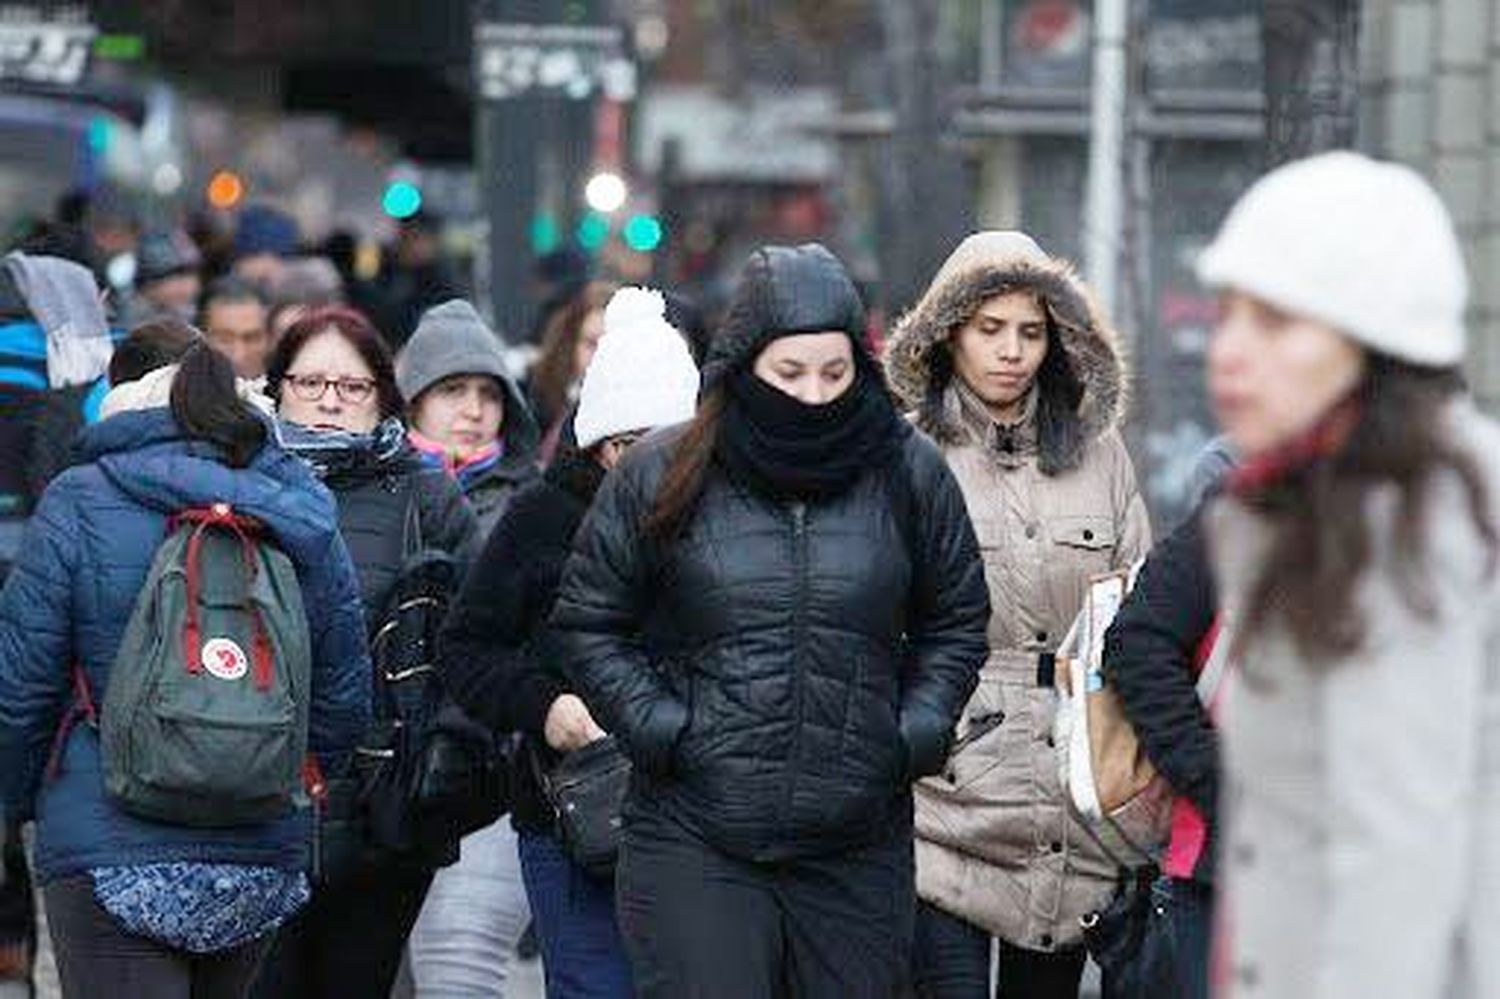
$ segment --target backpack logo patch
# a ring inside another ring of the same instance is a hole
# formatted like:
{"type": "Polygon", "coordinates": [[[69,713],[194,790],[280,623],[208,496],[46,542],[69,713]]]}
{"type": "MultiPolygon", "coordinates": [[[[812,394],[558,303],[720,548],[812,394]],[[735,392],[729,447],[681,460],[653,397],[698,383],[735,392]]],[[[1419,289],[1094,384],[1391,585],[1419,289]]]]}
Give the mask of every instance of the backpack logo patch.
{"type": "Polygon", "coordinates": [[[217,678],[230,681],[239,680],[248,673],[249,665],[248,657],[242,648],[233,640],[225,637],[212,638],[203,644],[201,655],[201,663],[206,671],[217,678]]]}

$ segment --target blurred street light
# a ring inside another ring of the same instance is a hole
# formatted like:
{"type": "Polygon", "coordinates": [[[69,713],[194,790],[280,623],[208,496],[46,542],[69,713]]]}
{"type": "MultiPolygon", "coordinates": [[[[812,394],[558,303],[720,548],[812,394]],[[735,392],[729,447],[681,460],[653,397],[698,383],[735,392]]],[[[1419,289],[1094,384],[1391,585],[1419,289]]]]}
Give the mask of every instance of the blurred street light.
{"type": "Polygon", "coordinates": [[[396,219],[407,219],[416,214],[421,208],[423,200],[421,190],[414,184],[408,181],[395,181],[388,186],[382,199],[382,209],[389,216],[396,219]]]}
{"type": "Polygon", "coordinates": [[[628,196],[628,191],[624,180],[615,173],[604,171],[594,175],[588,182],[585,188],[585,198],[588,204],[594,211],[607,214],[615,212],[623,206],[628,196]]]}
{"type": "Polygon", "coordinates": [[[241,178],[232,171],[224,170],[216,173],[209,182],[206,193],[211,206],[221,209],[229,209],[238,204],[244,196],[245,186],[241,178]]]}

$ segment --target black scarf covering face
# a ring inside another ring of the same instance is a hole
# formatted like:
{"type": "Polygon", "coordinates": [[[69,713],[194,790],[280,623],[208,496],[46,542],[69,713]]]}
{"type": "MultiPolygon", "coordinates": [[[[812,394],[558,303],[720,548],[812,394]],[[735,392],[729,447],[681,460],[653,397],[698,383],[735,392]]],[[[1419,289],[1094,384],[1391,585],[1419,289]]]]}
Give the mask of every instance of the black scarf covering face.
{"type": "Polygon", "coordinates": [[[895,455],[905,426],[877,375],[865,364],[857,364],[856,380],[839,398],[822,405],[808,405],[763,381],[747,368],[739,368],[726,378],[728,402],[718,439],[716,457],[733,478],[773,499],[812,501],[833,498],[849,488],[866,470],[884,465],[895,455]]]}

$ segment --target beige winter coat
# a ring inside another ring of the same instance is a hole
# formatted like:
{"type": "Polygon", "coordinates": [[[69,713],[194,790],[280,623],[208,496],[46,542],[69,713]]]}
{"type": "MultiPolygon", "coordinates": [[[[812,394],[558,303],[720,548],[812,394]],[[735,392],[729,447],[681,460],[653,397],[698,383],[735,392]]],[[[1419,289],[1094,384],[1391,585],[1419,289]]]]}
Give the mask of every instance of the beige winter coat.
{"type": "MultiPolygon", "coordinates": [[[[1376,495],[1366,508],[1374,540],[1370,568],[1356,590],[1367,631],[1361,650],[1344,662],[1310,664],[1275,625],[1253,636],[1225,695],[1222,882],[1231,982],[1218,996],[1277,999],[1494,999],[1500,995],[1500,576],[1485,577],[1485,550],[1454,474],[1432,485],[1424,535],[1429,552],[1424,592],[1438,612],[1427,620],[1406,605],[1393,584],[1391,497],[1376,495]]],[[[1258,573],[1269,538],[1265,522],[1236,500],[1222,500],[1211,514],[1210,537],[1224,608],[1235,614],[1258,573]]],[[[1463,403],[1452,414],[1455,438],[1482,462],[1490,494],[1489,517],[1500,525],[1500,429],[1463,403]]]]}
{"type": "Polygon", "coordinates": [[[1136,562],[1150,548],[1150,523],[1117,425],[1123,408],[1125,373],[1113,336],[1069,266],[1042,256],[1024,236],[994,233],[970,238],[950,259],[918,306],[898,324],[885,359],[893,390],[918,411],[917,423],[940,443],[964,493],[982,550],[991,595],[990,656],[955,734],[961,743],[978,722],[982,734],[959,747],[943,773],[916,786],[917,882],[921,899],[985,929],[1014,945],[1047,952],[1080,940],[1079,918],[1108,902],[1117,868],[1065,809],[1051,734],[1057,694],[1038,684],[1038,654],[1054,651],[1079,609],[1089,577],[1136,562]],[[1085,387],[1075,445],[1057,456],[1068,469],[1050,476],[1039,470],[1038,397],[1028,400],[1027,420],[1014,436],[996,427],[977,399],[953,380],[943,393],[930,391],[933,358],[952,329],[966,321],[982,301],[1020,287],[1038,292],[1085,387]]]}

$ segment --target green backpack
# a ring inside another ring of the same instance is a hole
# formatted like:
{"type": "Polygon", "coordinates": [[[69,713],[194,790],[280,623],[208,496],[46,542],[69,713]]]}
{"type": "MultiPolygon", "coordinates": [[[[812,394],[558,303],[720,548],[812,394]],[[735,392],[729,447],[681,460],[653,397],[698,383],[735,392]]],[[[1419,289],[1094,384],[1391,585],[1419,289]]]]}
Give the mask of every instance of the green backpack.
{"type": "Polygon", "coordinates": [[[126,812],[151,820],[193,827],[231,827],[273,820],[304,804],[303,767],[306,754],[311,666],[310,643],[300,587],[291,559],[272,542],[262,524],[221,504],[181,512],[169,522],[168,537],[159,547],[113,663],[99,722],[105,789],[126,812]]]}

